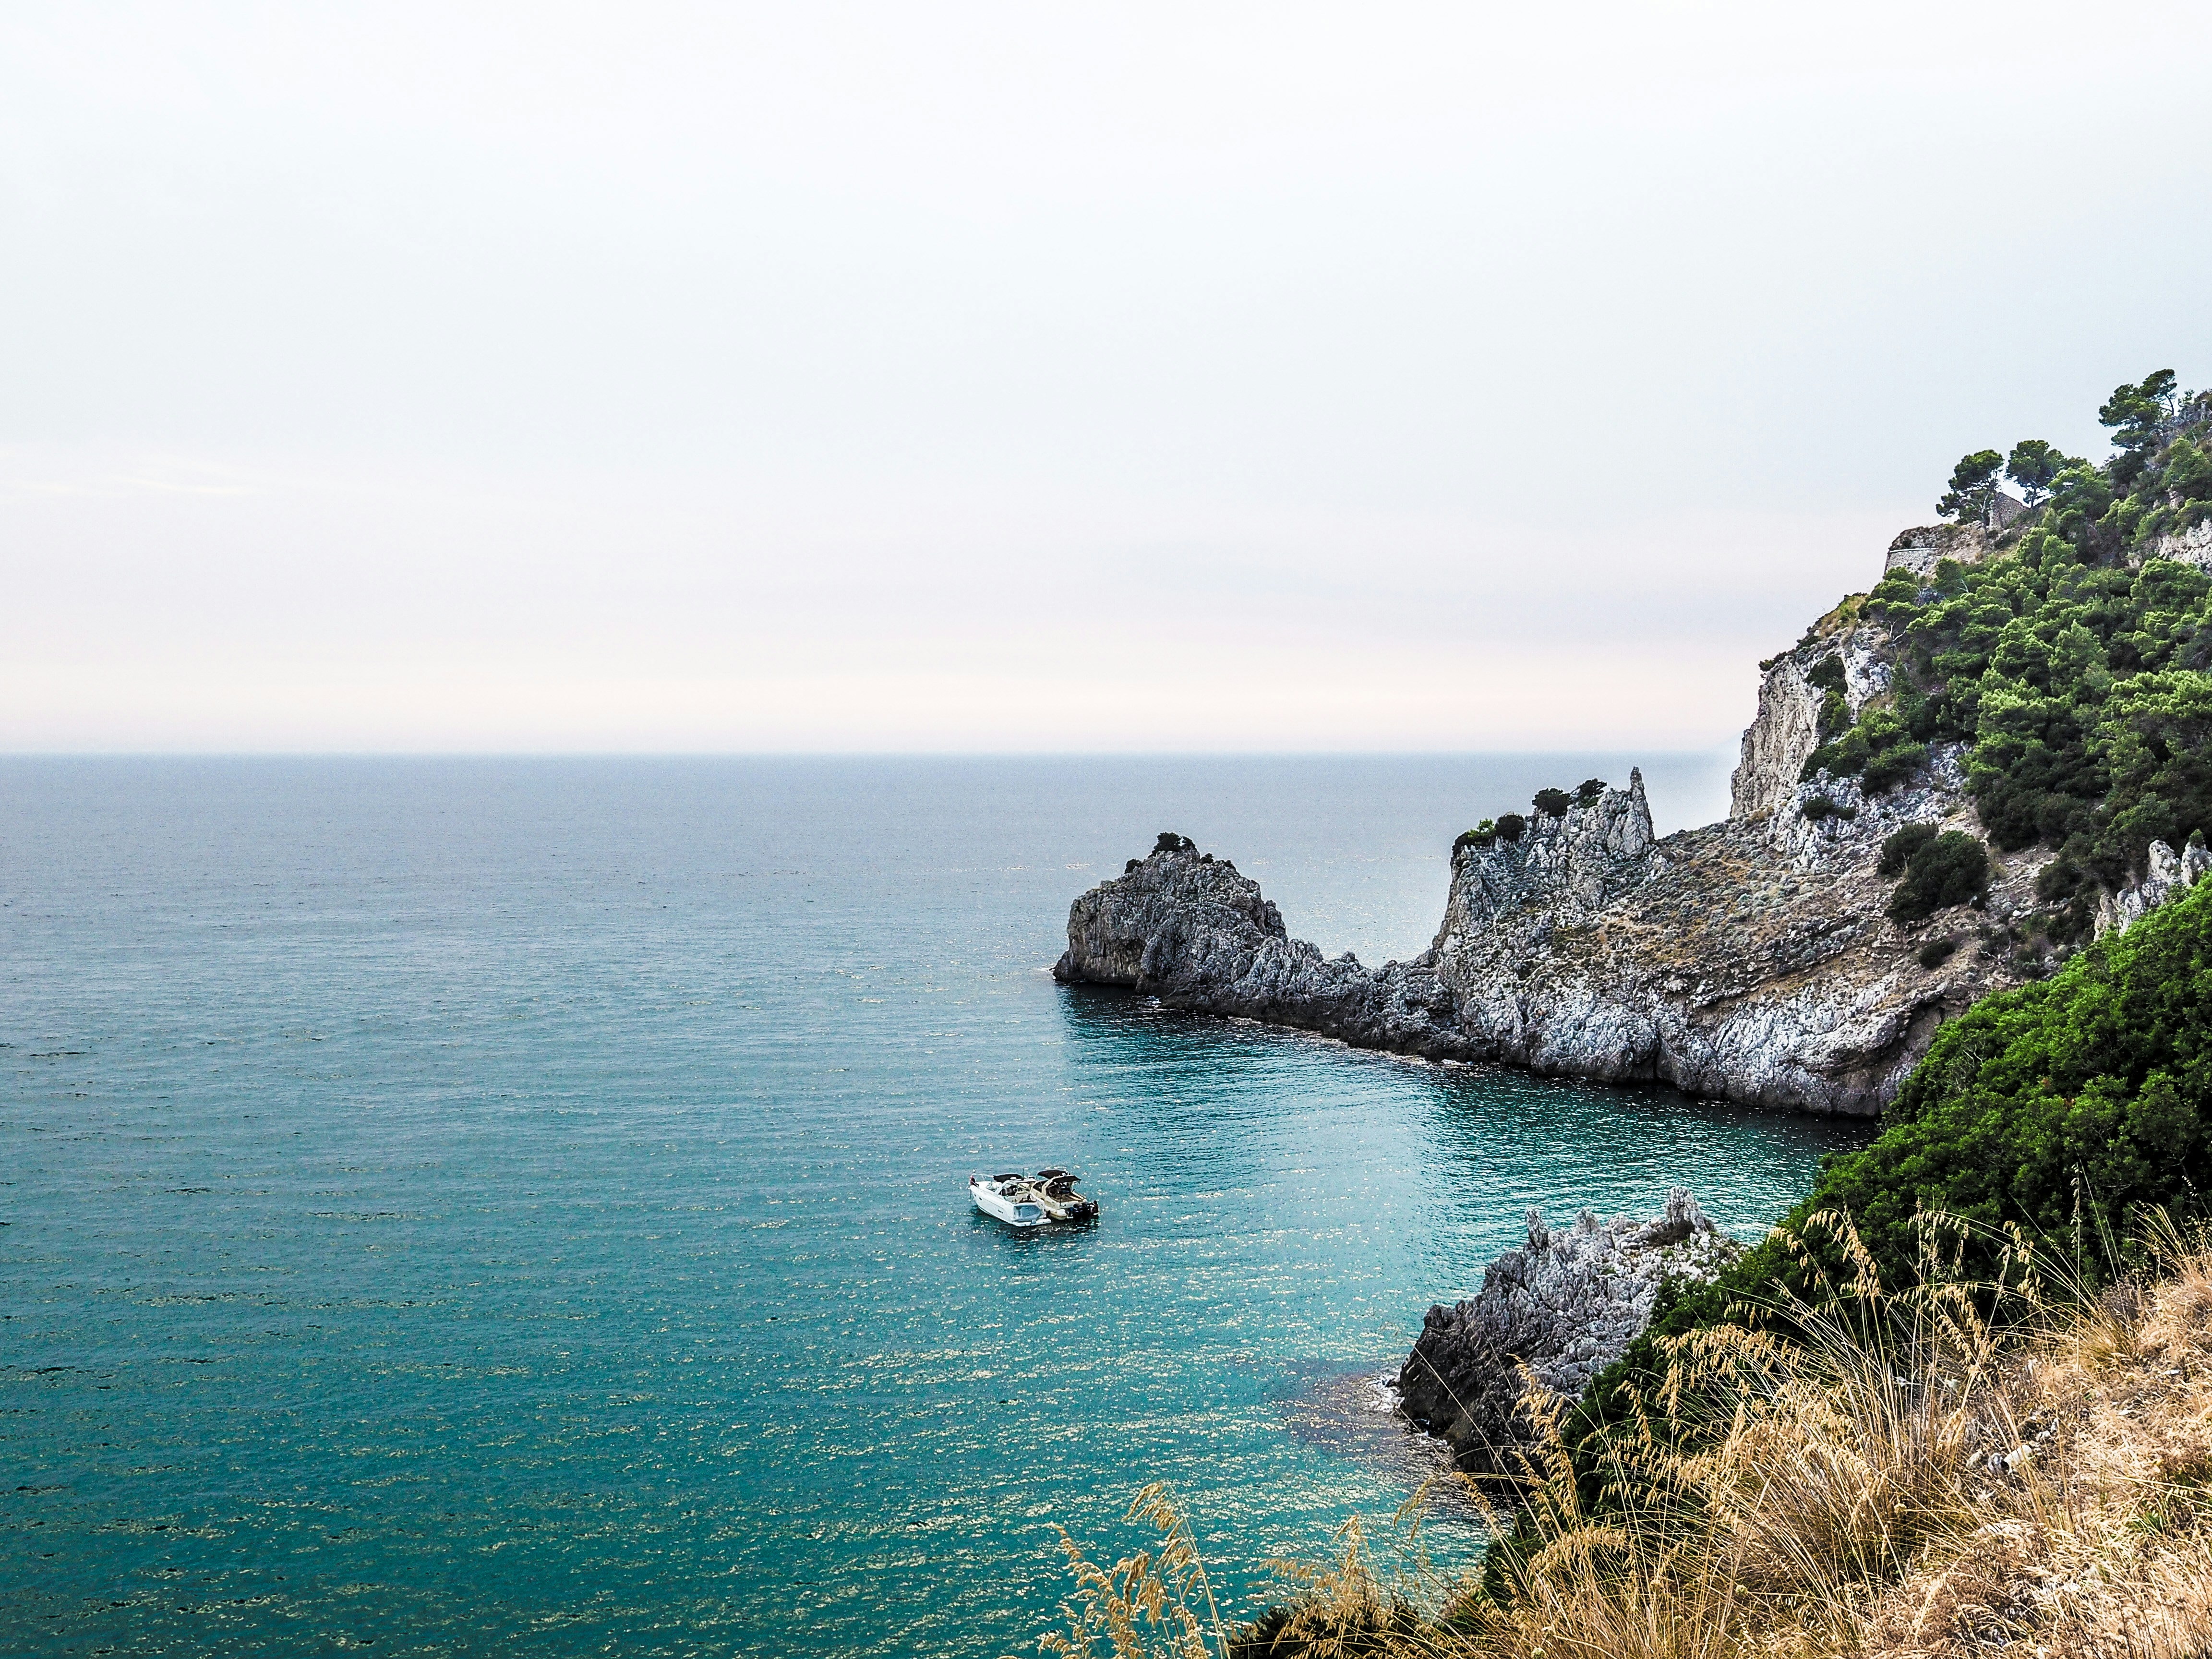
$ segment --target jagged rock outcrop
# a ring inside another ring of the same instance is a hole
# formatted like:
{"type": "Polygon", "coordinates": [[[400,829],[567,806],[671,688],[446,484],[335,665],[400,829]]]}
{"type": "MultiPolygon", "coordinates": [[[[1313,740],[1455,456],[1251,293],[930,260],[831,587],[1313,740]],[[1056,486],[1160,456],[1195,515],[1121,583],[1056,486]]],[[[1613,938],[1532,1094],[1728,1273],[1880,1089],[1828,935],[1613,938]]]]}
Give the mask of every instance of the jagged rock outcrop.
{"type": "Polygon", "coordinates": [[[1819,744],[1818,723],[1823,696],[1807,679],[1793,653],[1773,664],[1763,677],[1755,718],[1741,738],[1739,763],[1731,779],[1731,818],[1749,818],[1778,812],[1794,799],[1801,769],[1819,744]]]}
{"type": "Polygon", "coordinates": [[[1396,1382],[1401,1406],[1408,1417],[1449,1443],[1462,1468],[1473,1474],[1519,1480],[1555,1406],[1577,1397],[1595,1372],[1619,1358],[1649,1322],[1661,1285],[1668,1277],[1709,1280],[1740,1253],[1684,1189],[1676,1188],[1659,1218],[1639,1224],[1623,1216],[1605,1223],[1585,1209],[1569,1230],[1550,1230],[1534,1208],[1528,1211],[1527,1243],[1502,1254],[1486,1270],[1481,1291],[1452,1307],[1433,1306],[1396,1382]]]}
{"type": "Polygon", "coordinates": [[[1467,1058],[1473,1048],[1455,1021],[1450,994],[1425,963],[1391,963],[1370,972],[1350,953],[1328,960],[1313,945],[1290,938],[1276,906],[1230,863],[1200,852],[1186,838],[1164,833],[1148,858],[1132,861],[1123,876],[1077,898],[1070,911],[1067,950],[1053,970],[1059,981],[1121,987],[1157,997],[1164,1005],[1246,1017],[1317,1031],[1360,1046],[1439,1058],[1467,1058]]]}
{"type": "Polygon", "coordinates": [[[2148,872],[2140,881],[2118,893],[2106,892],[2101,896],[2094,926],[2095,937],[2101,938],[2115,928],[2124,928],[2192,886],[2212,868],[2212,853],[2201,838],[2193,838],[2183,852],[2178,854],[2165,841],[2152,841],[2148,850],[2148,872]]]}
{"type": "MultiPolygon", "coordinates": [[[[1535,816],[1518,841],[1462,844],[1455,854],[1447,914],[1430,951],[1374,971],[1290,938],[1274,907],[1230,865],[1180,848],[1159,851],[1073,903],[1059,979],[1149,991],[1168,1006],[1267,1019],[1431,1059],[1501,1060],[1544,1073],[1611,1081],[1668,1080],[1691,1092],[1780,1108],[1870,1115],[1884,1106],[1942,1020],[2006,978],[2002,953],[1979,948],[1979,913],[1944,912],[1918,931],[1900,931],[1881,915],[1892,882],[1874,872],[1881,837],[1904,822],[1971,824],[1955,751],[1941,751],[1912,784],[1869,802],[1849,780],[1791,785],[1779,811],[1655,839],[1641,776],[1556,816],[1535,816]],[[1925,936],[1963,930],[1969,945],[1933,969],[1917,959],[1925,936]],[[1835,809],[1822,817],[1804,810],[1818,796],[1835,809]]],[[[1992,911],[2032,903],[2032,862],[2002,863],[1992,911]]]]}

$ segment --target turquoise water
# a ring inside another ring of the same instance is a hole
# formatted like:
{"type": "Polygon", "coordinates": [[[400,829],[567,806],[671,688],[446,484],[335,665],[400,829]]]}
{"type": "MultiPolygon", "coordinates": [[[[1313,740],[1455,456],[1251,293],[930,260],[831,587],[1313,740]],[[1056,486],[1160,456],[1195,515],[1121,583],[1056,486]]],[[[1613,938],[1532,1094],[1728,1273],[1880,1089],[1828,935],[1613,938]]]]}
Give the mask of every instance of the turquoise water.
{"type": "MultiPolygon", "coordinates": [[[[1430,1302],[1468,1294],[1528,1206],[1648,1209],[1682,1181],[1725,1221],[1754,1230],[1807,1185],[1818,1157],[1863,1131],[1483,1069],[1437,1069],[1052,984],[1068,899],[1173,826],[1262,879],[1297,932],[1372,960],[1421,948],[1443,906],[1445,847],[1464,823],[1606,762],[1456,759],[1218,762],[0,762],[0,1648],[30,1654],[997,1654],[1023,1648],[1063,1589],[1052,1523],[1119,1551],[1127,1497],[1147,1479],[1170,1480],[1239,1595],[1261,1556],[1318,1551],[1340,1518],[1392,1509],[1428,1466],[1361,1382],[1401,1356],[1430,1302]],[[1054,1160],[1079,1170],[1105,1213],[1089,1231],[1014,1236],[972,1213],[964,1175],[1054,1160]]],[[[1711,766],[1647,766],[1657,804],[1711,798],[1711,766]]],[[[1473,1540],[1449,1518],[1434,1529],[1446,1555],[1473,1540]]]]}

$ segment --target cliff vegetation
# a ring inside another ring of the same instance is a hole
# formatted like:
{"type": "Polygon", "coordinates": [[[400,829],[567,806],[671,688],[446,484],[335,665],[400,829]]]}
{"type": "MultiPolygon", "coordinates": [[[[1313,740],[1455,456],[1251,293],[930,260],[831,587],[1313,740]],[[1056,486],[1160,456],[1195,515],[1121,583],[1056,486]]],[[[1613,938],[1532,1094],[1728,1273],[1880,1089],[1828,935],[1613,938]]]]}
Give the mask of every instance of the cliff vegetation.
{"type": "MultiPolygon", "coordinates": [[[[1431,1572],[1407,1516],[1400,1567],[1379,1566],[1355,1527],[1330,1562],[1285,1566],[1282,1604],[1242,1627],[1192,1611],[1206,1569],[1164,1493],[1145,1498],[1171,1547],[1100,1570],[1081,1556],[1068,1625],[1040,1644],[1059,1654],[1600,1656],[2204,1655],[2212,1638],[2212,393],[2184,397],[2165,370],[2117,391],[2100,412],[2115,453],[2094,465],[2035,441],[1962,459],[1941,504],[1953,527],[1899,537],[1904,562],[1771,662],[1728,825],[1589,854],[1600,811],[1634,817],[1599,780],[1471,830],[1455,848],[1454,908],[1421,970],[1437,978],[1427,1004],[1476,1033],[1531,1026],[1531,975],[1576,973],[1605,1019],[1638,982],[1698,1012],[1718,1006],[1748,1032],[1763,1009],[1843,982],[1851,957],[1822,944],[1734,987],[1691,983],[1727,955],[1692,930],[1715,894],[1750,894],[1785,870],[1767,902],[1787,921],[1797,900],[1882,909],[1893,931],[1856,936],[1863,989],[1897,1012],[1897,1033],[1850,1039],[1863,1055],[1909,1052],[1869,1146],[1826,1163],[1814,1190],[1762,1243],[1705,1273],[1663,1281],[1644,1332],[1479,1495],[1497,1504],[1500,1534],[1473,1580],[1431,1572]],[[1515,958],[1517,1004],[1490,1009],[1468,959],[1493,945],[1515,958]],[[1648,915],[1698,948],[1680,970],[1635,933],[1648,915]],[[1985,976],[1929,980],[1970,950],[1985,976]],[[1583,896],[1562,874],[1580,857],[1595,873],[1583,896]]],[[[1662,1030],[1659,1075],[1694,1048],[1662,1030]]]]}
{"type": "MultiPolygon", "coordinates": [[[[1948,1229],[1930,1226],[1928,1273],[1891,1287],[1863,1269],[1818,1308],[1801,1308],[1790,1335],[1724,1326],[1669,1340],[1670,1381],[1639,1402],[1664,1435],[1626,1427],[1607,1442],[1607,1502],[1592,1506],[1572,1462],[1555,1450],[1538,1466],[1518,1540],[1478,1584],[1435,1571],[1407,1525],[1395,1560],[1378,1559],[1357,1525],[1344,1529],[1333,1559],[1273,1564],[1286,1598],[1257,1621],[1225,1622],[1190,1528],[1164,1491],[1148,1488],[1131,1516],[1160,1528],[1163,1545],[1103,1568],[1066,1543],[1077,1580],[1064,1625],[1036,1643],[1042,1653],[1157,1659],[1937,1659],[1996,1652],[2181,1659],[2212,1650],[2212,1249],[2171,1228],[2151,1235],[2148,1270],[2099,1298],[2052,1295],[2033,1276],[2016,1279],[1994,1310],[1941,1271],[1948,1229]]],[[[1852,1249],[1849,1223],[1831,1214],[1816,1224],[1830,1243],[1852,1249]]]]}
{"type": "MultiPolygon", "coordinates": [[[[1887,626],[1896,662],[1889,694],[1853,720],[1844,696],[1841,660],[1830,657],[1809,678],[1824,691],[1819,745],[1802,775],[1857,776],[1870,793],[1891,789],[1923,761],[1930,744],[1965,742],[1970,793],[1990,842],[2003,852],[2039,846],[2057,854],[2037,878],[2038,910],[2014,924],[2018,938],[2067,949],[2091,933],[2100,895],[2148,873],[2152,842],[2179,848],[2212,828],[2212,577],[2190,556],[2212,548],[2211,393],[2179,394],[2172,370],[2117,389],[2099,416],[2113,435],[2115,453],[2100,465],[2067,457],[2038,440],[2015,446],[2010,473],[2029,499],[1980,562],[1941,560],[1929,575],[1896,568],[1855,608],[1857,617],[1887,626]]],[[[1988,514],[1994,450],[1964,459],[1944,502],[1958,514],[1988,514]]]]}

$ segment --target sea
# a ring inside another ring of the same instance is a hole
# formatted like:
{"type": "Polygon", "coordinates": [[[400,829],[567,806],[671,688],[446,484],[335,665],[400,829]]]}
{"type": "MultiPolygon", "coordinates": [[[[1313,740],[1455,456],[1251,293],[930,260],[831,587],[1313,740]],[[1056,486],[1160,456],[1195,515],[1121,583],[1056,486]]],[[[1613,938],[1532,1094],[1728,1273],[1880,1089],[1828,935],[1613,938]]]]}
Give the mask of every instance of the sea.
{"type": "MultiPolygon", "coordinates": [[[[1482,1531],[1384,1388],[1431,1305],[1471,1295],[1529,1211],[1651,1213],[1682,1183],[1731,1230],[1755,1237],[1864,1127],[1477,1066],[1437,1066],[1052,981],[1070,900],[1175,830],[1260,880],[1296,933],[1373,963],[1425,949],[1443,908],[1452,835],[1548,786],[1626,776],[1620,756],[1339,758],[10,758],[0,766],[0,1651],[15,1655],[952,1655],[1030,1652],[1071,1588],[1061,1537],[1109,1561],[1148,1541],[1127,1507],[1157,1480],[1188,1519],[1226,1613],[1251,1613],[1281,1592],[1263,1563],[1321,1557],[1355,1516],[1376,1549],[1471,1560],[1482,1531]],[[1054,1163],[1076,1170],[1103,1213],[1081,1230],[1016,1233],[974,1212],[965,1177],[1054,1163]]],[[[1644,762],[1662,828],[1717,814],[1725,763],[1692,755],[1644,762]]]]}

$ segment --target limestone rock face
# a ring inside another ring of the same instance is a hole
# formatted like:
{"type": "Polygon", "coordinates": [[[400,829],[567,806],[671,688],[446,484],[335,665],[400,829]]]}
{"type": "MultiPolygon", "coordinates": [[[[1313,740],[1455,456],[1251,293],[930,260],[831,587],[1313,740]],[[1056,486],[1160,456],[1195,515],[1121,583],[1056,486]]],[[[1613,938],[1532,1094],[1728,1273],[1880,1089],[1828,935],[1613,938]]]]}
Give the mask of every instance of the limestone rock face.
{"type": "Polygon", "coordinates": [[[1495,841],[1488,848],[1469,844],[1455,854],[1454,884],[1433,951],[1449,951],[1462,938],[1505,925],[1525,911],[1536,910],[1554,922],[1586,921],[1644,879],[1652,871],[1653,828],[1640,770],[1635,770],[1627,790],[1607,789],[1591,805],[1574,804],[1559,817],[1537,816],[1519,841],[1495,841]]]}
{"type": "Polygon", "coordinates": [[[2159,538],[2148,550],[2146,556],[2167,558],[2194,565],[2201,568],[2212,569],[2212,520],[2207,520],[2184,530],[2169,533],[2159,538]]]}
{"type": "Polygon", "coordinates": [[[1755,720],[1742,735],[1740,762],[1731,780],[1730,817],[1740,820],[1776,812],[1794,797],[1801,769],[1818,745],[1817,726],[1822,694],[1806,679],[1806,668],[1792,653],[1774,664],[1762,680],[1755,720]]]}
{"type": "Polygon", "coordinates": [[[1426,963],[1391,963],[1371,972],[1348,953],[1331,961],[1308,942],[1290,939],[1276,906],[1263,897],[1257,884],[1182,839],[1163,836],[1161,845],[1122,875],[1077,898],[1070,910],[1067,949],[1053,970],[1061,982],[1116,986],[1154,996],[1164,1006],[1240,1016],[1314,1030],[1361,1046],[1439,1058],[1467,1056],[1472,1047],[1455,1024],[1449,995],[1426,963]]]}
{"type": "MultiPolygon", "coordinates": [[[[1577,826],[1539,822],[1521,849],[1467,849],[1457,857],[1445,924],[1428,957],[1480,1054],[1546,1073],[1616,1082],[1668,1080],[1692,1093],[1794,1109],[1872,1115],[1884,1107],[1943,1018],[2012,979],[2003,956],[1964,949],[1935,969],[1921,966],[1917,951],[1927,936],[1983,922],[1973,911],[1948,911],[1908,933],[1882,915],[1893,881],[1875,872],[1881,839],[1905,822],[1973,828],[1955,749],[1940,750],[1911,782],[1871,801],[1848,779],[1791,785],[1784,805],[1765,817],[1691,830],[1638,847],[1632,837],[1603,863],[1542,847],[1547,838],[1567,842],[1577,826]],[[1531,879],[1532,872],[1576,869],[1578,881],[1531,879]],[[1829,815],[1808,816],[1817,799],[1829,815]]],[[[2032,906],[2033,859],[2001,860],[1992,910],[2032,906]]]]}
{"type": "Polygon", "coordinates": [[[2193,841],[2179,855],[2164,841],[2153,841],[2148,850],[2148,872],[2139,883],[2116,894],[2107,892],[2101,896],[2094,927],[2095,937],[2101,938],[2116,928],[2123,929],[2194,885],[2212,866],[2212,854],[2202,841],[2193,841]]]}
{"type": "Polygon", "coordinates": [[[1913,527],[1900,532],[1892,542],[1885,556],[1883,574],[1899,568],[1921,577],[1931,576],[1939,562],[1947,557],[1962,564],[1976,564],[1989,556],[2005,531],[2027,511],[2025,502],[1999,491],[1994,505],[1994,523],[1986,527],[1977,522],[1913,527]]]}
{"type": "Polygon", "coordinates": [[[1620,1358],[1648,1323],[1662,1280],[1671,1276],[1708,1281],[1741,1253],[1683,1188],[1676,1188],[1656,1219],[1639,1224],[1622,1216],[1604,1223],[1585,1210],[1568,1230],[1550,1230],[1534,1208],[1528,1212],[1526,1244],[1506,1251],[1489,1266],[1478,1296],[1451,1307],[1432,1306],[1396,1384],[1407,1415],[1450,1443],[1462,1469],[1518,1480],[1554,1406],[1578,1396],[1595,1373],[1620,1358]]]}

